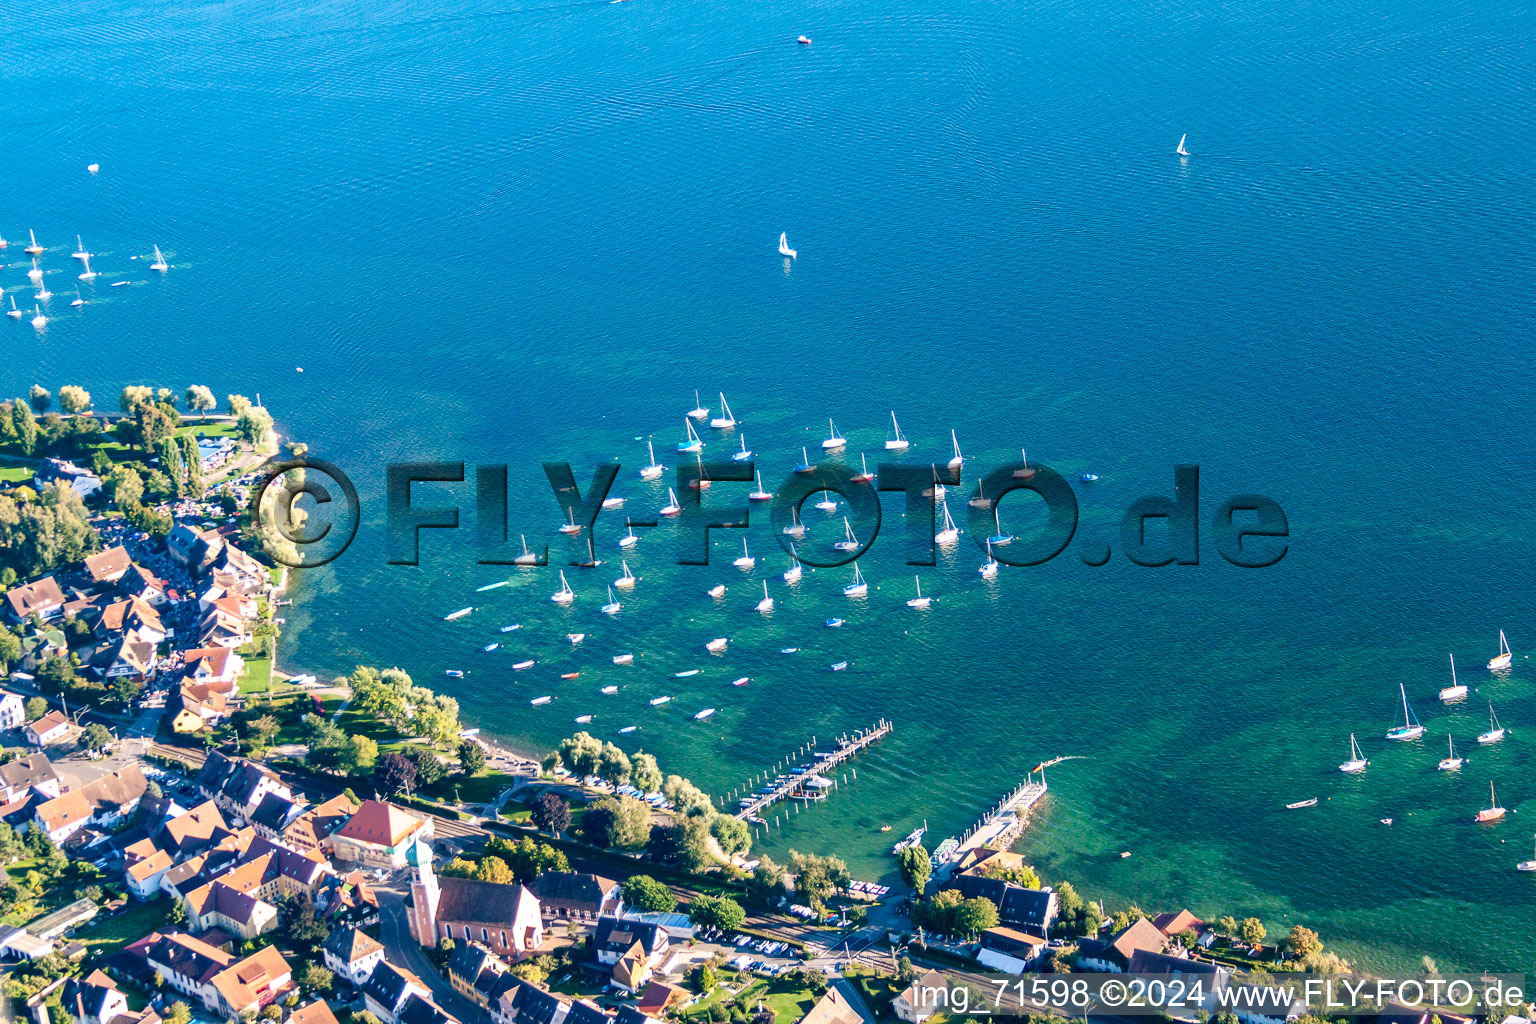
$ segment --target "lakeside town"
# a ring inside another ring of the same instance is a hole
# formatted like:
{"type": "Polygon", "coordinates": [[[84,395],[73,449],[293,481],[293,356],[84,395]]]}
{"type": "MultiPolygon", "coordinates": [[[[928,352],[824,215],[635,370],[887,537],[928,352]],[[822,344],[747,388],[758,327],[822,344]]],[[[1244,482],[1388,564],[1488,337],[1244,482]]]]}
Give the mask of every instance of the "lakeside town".
{"type": "MultiPolygon", "coordinates": [[[[258,1019],[299,1024],[638,1023],[646,1020],[834,1024],[962,1018],[938,994],[957,983],[990,992],[998,976],[1108,972],[1214,978],[1257,971],[1349,969],[1308,927],[1272,936],[1256,917],[1203,919],[1185,908],[1104,907],[1063,879],[1044,879],[1011,846],[1044,790],[1043,776],[1011,794],[961,842],[929,851],[917,834],[896,853],[901,886],[855,880],[835,851],[791,853],[784,865],[753,851],[752,817],[773,800],[816,796],[821,774],[893,726],[883,722],[813,748],[752,794],[708,794],[649,755],[576,733],[538,762],[499,748],[460,723],[458,703],[395,668],[365,666],[330,684],[276,669],[288,582],[243,518],[258,464],[281,446],[270,412],[237,394],[219,405],[209,388],[125,388],[108,414],[81,387],[36,388],[0,406],[0,657],[6,679],[0,698],[0,953],[9,1015],[43,1024],[145,1024],[258,1019]]],[[[1277,1024],[1307,1015],[1300,1003],[1287,1012],[1237,1014],[1243,1024],[1277,1024]]]]}

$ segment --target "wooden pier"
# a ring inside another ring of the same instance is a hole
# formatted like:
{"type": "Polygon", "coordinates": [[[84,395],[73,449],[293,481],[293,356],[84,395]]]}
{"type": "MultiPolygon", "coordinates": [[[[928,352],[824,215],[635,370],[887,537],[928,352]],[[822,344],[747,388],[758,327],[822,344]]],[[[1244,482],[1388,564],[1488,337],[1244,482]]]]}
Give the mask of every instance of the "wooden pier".
{"type": "MultiPolygon", "coordinates": [[[[882,719],[867,729],[838,738],[830,751],[823,752],[812,749],[810,761],[802,765],[796,765],[793,773],[772,783],[765,792],[755,794],[750,801],[731,812],[737,819],[746,820],[758,816],[761,811],[770,805],[786,798],[817,800],[825,798],[825,790],[815,790],[820,796],[808,796],[805,792],[808,782],[836,768],[891,732],[893,727],[889,721],[882,719]]],[[[814,748],[816,744],[814,738],[809,748],[814,748]]]]}
{"type": "Polygon", "coordinates": [[[1023,830],[1029,811],[1046,795],[1047,789],[1043,765],[1030,773],[1025,782],[1004,797],[988,811],[956,841],[941,861],[942,866],[959,862],[968,851],[981,848],[1007,849],[1023,830]]]}

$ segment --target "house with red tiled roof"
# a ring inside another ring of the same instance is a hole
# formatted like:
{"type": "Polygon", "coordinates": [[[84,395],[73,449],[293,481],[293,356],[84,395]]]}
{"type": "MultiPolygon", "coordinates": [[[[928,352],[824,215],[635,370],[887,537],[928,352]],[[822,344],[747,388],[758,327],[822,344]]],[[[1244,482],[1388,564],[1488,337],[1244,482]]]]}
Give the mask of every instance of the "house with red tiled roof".
{"type": "Polygon", "coordinates": [[[419,839],[430,839],[434,833],[431,820],[418,817],[394,805],[379,800],[368,800],[363,803],[341,828],[332,833],[330,838],[333,855],[337,860],[354,862],[367,867],[399,869],[405,867],[407,850],[419,839]]]}
{"type": "Polygon", "coordinates": [[[121,544],[84,558],[84,571],[93,583],[99,584],[115,583],[125,575],[132,564],[131,558],[127,550],[121,544]]]}
{"type": "Polygon", "coordinates": [[[195,1000],[211,1013],[234,1018],[253,1014],[294,989],[291,968],[275,946],[268,946],[238,960],[219,948],[185,934],[156,932],[128,948],[129,955],[137,955],[174,990],[195,1000]]]}
{"type": "Polygon", "coordinates": [[[69,736],[73,728],[71,720],[60,711],[55,710],[49,712],[33,722],[26,724],[23,731],[28,743],[41,747],[61,742],[69,736]]]}
{"type": "Polygon", "coordinates": [[[49,576],[21,586],[15,587],[5,593],[5,611],[14,623],[21,624],[35,618],[46,622],[59,618],[64,612],[65,596],[55,577],[49,576]]]}
{"type": "Polygon", "coordinates": [[[326,801],[309,808],[283,830],[280,838],[286,845],[302,851],[329,850],[331,835],[343,826],[359,810],[359,806],[344,794],[339,794],[326,801]]]}

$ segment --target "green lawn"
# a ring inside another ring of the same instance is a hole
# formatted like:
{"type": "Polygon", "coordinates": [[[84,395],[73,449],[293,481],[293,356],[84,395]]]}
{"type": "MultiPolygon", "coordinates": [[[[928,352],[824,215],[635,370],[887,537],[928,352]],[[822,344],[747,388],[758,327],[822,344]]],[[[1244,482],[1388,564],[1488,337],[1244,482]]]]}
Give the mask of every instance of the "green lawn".
{"type": "Polygon", "coordinates": [[[74,934],[73,938],[85,945],[96,955],[110,955],[125,946],[166,925],[171,902],[163,896],[147,903],[130,900],[126,908],[113,917],[100,916],[83,929],[74,934]]]}
{"type": "Polygon", "coordinates": [[[512,784],[514,777],[505,773],[487,771],[468,779],[462,779],[454,777],[445,778],[427,789],[427,796],[446,801],[454,798],[456,786],[460,800],[469,803],[490,803],[505,789],[512,784]]]}
{"type": "MultiPolygon", "coordinates": [[[[782,1021],[795,1021],[804,1016],[820,997],[807,989],[794,988],[787,981],[760,979],[747,985],[737,996],[731,997],[745,1007],[754,1008],[759,999],[776,1013],[776,1019],[782,1021]]],[[[707,1019],[709,1007],[724,998],[721,988],[717,987],[709,996],[682,1013],[685,1019],[707,1019]]]]}
{"type": "Polygon", "coordinates": [[[0,482],[9,483],[22,483],[30,480],[34,474],[34,469],[23,466],[0,465],[0,482]]]}
{"type": "Polygon", "coordinates": [[[241,695],[256,692],[269,691],[271,687],[271,675],[272,665],[271,660],[265,657],[250,656],[245,658],[247,668],[238,683],[238,691],[241,695]]]}
{"type": "Polygon", "coordinates": [[[236,424],[231,422],[187,423],[186,419],[197,414],[184,414],[183,423],[177,430],[177,435],[191,434],[200,438],[205,437],[219,438],[224,436],[233,438],[237,436],[236,424]]]}

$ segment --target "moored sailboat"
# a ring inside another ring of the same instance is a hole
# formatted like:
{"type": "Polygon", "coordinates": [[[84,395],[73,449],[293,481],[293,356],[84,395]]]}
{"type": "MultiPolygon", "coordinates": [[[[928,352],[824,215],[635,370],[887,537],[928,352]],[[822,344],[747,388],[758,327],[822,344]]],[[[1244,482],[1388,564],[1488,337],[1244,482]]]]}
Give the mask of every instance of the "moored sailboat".
{"type": "Polygon", "coordinates": [[[1364,756],[1353,733],[1350,734],[1350,759],[1339,765],[1339,770],[1345,773],[1356,774],[1364,772],[1370,763],[1364,756]]]}
{"type": "Polygon", "coordinates": [[[935,536],[935,543],[942,545],[948,545],[956,543],[959,535],[959,531],[947,507],[947,501],[941,499],[942,515],[942,527],[935,536]]]}
{"type": "Polygon", "coordinates": [[[1503,740],[1507,734],[1507,730],[1500,724],[1490,700],[1489,704],[1490,726],[1488,730],[1480,734],[1477,738],[1478,743],[1484,745],[1494,744],[1503,740]]]}
{"type": "Polygon", "coordinates": [[[916,596],[906,602],[908,607],[916,609],[926,609],[931,605],[933,598],[922,595],[920,584],[920,577],[915,574],[914,578],[916,590],[916,596]]]}
{"type": "Polygon", "coordinates": [[[696,388],[695,395],[696,402],[695,407],[686,414],[689,418],[701,420],[709,418],[709,410],[702,406],[699,392],[696,388]]]}
{"type": "Polygon", "coordinates": [[[1503,630],[1499,631],[1500,653],[1488,662],[1488,670],[1493,671],[1499,671],[1510,667],[1512,660],[1512,654],[1503,630]]]}
{"type": "Polygon", "coordinates": [[[555,603],[565,605],[573,602],[575,595],[564,575],[563,570],[560,570],[561,589],[551,596],[551,601],[555,603]]]}
{"type": "Polygon", "coordinates": [[[755,607],[755,611],[761,613],[765,613],[772,610],[775,602],[769,593],[767,579],[763,580],[763,598],[759,601],[755,607]]]}
{"type": "Polygon", "coordinates": [[[1506,809],[1498,805],[1492,780],[1490,780],[1490,808],[1479,810],[1475,820],[1479,823],[1491,822],[1501,820],[1507,813],[1506,809]]]}
{"type": "Polygon", "coordinates": [[[1422,736],[1425,730],[1422,724],[1420,724],[1408,703],[1404,686],[1400,682],[1400,691],[1405,718],[1404,724],[1389,729],[1385,736],[1386,739],[1398,741],[1416,739],[1422,736]]]}
{"type": "Polygon", "coordinates": [[[836,428],[833,420],[829,418],[829,437],[821,442],[821,447],[825,450],[834,450],[846,447],[846,439],[839,434],[836,428]]]}
{"type": "Polygon", "coordinates": [[[1454,656],[1450,655],[1452,686],[1442,688],[1439,692],[1439,699],[1443,702],[1459,699],[1466,696],[1469,691],[1467,686],[1457,681],[1454,662],[1454,656]]]}
{"type": "Polygon", "coordinates": [[[656,479],[664,473],[664,467],[655,459],[653,441],[647,440],[648,451],[650,456],[650,463],[640,469],[640,478],[647,480],[656,479]]]}
{"type": "Polygon", "coordinates": [[[910,447],[910,443],[901,432],[893,409],[891,413],[893,428],[893,437],[887,439],[884,443],[885,449],[889,451],[904,451],[910,447]]]}
{"type": "Polygon", "coordinates": [[[687,436],[686,440],[677,444],[676,451],[683,453],[698,453],[704,448],[704,443],[695,430],[691,421],[685,418],[685,425],[687,436]]]}
{"type": "Polygon", "coordinates": [[[1448,745],[1449,749],[1448,756],[1440,760],[1436,769],[1442,771],[1458,770],[1464,765],[1465,759],[1457,756],[1454,747],[1454,738],[1448,734],[1448,745]]]}
{"type": "Polygon", "coordinates": [[[861,597],[866,595],[868,591],[868,582],[863,578],[857,563],[855,563],[853,581],[843,588],[844,595],[850,597],[861,597]]]}
{"type": "Polygon", "coordinates": [[[730,429],[735,427],[737,423],[724,396],[722,391],[719,395],[722,411],[721,415],[710,420],[709,426],[716,429],[730,429]]]}
{"type": "Polygon", "coordinates": [[[627,560],[621,559],[621,565],[624,573],[614,581],[613,585],[622,588],[632,588],[635,584],[637,579],[631,572],[627,564],[627,560]]]}

